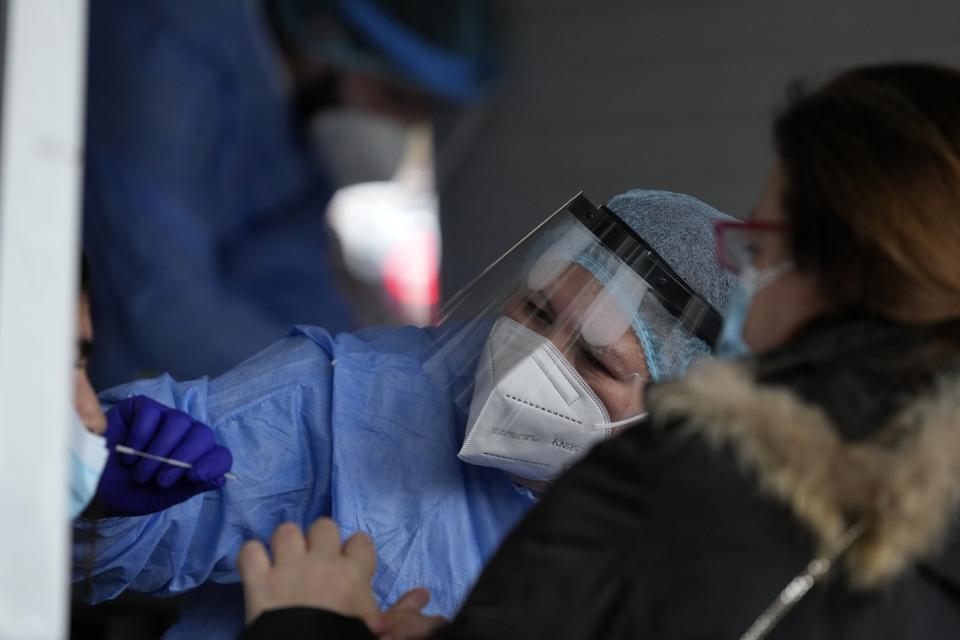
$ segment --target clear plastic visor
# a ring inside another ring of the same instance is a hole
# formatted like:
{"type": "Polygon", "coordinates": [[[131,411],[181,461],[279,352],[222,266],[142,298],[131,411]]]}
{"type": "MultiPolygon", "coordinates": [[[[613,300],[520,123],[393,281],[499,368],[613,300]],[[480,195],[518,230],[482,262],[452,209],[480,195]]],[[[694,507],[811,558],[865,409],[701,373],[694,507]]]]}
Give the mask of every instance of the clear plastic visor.
{"type": "MultiPolygon", "coordinates": [[[[450,300],[442,309],[437,326],[437,345],[427,365],[465,383],[459,385],[454,397],[461,410],[468,411],[474,387],[470,383],[481,357],[489,360],[494,378],[506,379],[512,368],[530,360],[536,350],[547,348],[561,353],[570,373],[583,382],[601,403],[611,424],[645,413],[644,389],[650,381],[665,379],[686,368],[691,359],[708,352],[719,326],[719,315],[609,209],[595,207],[578,194],[450,300]]],[[[543,380],[531,380],[531,384],[543,384],[543,380]]]]}

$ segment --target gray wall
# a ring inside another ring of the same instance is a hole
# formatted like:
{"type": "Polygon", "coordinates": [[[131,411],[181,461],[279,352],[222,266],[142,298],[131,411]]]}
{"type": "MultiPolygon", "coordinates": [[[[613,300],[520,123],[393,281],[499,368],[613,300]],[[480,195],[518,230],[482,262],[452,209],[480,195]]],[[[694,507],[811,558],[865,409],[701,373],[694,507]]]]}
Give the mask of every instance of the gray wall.
{"type": "Polygon", "coordinates": [[[473,115],[476,135],[462,135],[440,167],[444,251],[443,284],[446,297],[580,188],[597,204],[631,187],[662,188],[690,193],[735,216],[747,213],[757,197],[771,159],[767,128],[788,80],[800,76],[817,78],[853,64],[896,59],[931,60],[960,65],[960,0],[873,1],[687,0],[508,0],[504,6],[510,55],[503,93],[482,113],[473,115]]]}

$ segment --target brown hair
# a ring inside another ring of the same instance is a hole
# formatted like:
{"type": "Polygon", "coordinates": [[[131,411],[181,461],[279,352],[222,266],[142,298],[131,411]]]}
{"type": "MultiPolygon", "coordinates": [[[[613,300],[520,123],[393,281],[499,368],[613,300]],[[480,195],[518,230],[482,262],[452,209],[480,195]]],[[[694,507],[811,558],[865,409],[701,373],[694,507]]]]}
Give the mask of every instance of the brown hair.
{"type": "Polygon", "coordinates": [[[798,268],[816,274],[832,303],[840,309],[868,312],[911,323],[926,323],[960,315],[960,72],[927,64],[891,64],[856,68],[846,72],[811,93],[796,83],[790,90],[790,105],[775,119],[773,134],[785,180],[782,204],[791,227],[791,252],[798,268]]]}

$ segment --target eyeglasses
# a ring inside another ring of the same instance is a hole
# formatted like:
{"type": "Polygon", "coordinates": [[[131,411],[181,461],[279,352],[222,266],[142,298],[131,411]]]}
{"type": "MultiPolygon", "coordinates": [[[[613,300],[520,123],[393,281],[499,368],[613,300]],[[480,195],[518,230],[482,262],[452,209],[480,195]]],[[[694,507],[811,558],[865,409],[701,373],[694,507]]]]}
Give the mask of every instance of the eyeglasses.
{"type": "Polygon", "coordinates": [[[765,246],[772,234],[784,232],[788,226],[784,223],[774,223],[747,221],[719,221],[714,223],[717,245],[717,254],[720,264],[725,268],[735,273],[741,272],[744,268],[753,263],[761,248],[765,246]]]}

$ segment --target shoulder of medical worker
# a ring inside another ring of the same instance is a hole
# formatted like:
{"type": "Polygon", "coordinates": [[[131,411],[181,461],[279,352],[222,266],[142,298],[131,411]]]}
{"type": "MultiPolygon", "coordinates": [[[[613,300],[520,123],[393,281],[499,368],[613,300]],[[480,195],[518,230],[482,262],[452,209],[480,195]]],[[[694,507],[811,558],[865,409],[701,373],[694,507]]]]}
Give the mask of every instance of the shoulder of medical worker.
{"type": "Polygon", "coordinates": [[[299,334],[307,337],[327,349],[334,357],[349,356],[378,355],[417,356],[427,353],[435,346],[435,340],[429,329],[424,329],[413,326],[390,326],[367,328],[352,333],[346,332],[340,333],[333,337],[323,328],[315,326],[298,325],[292,330],[291,335],[299,334]]]}
{"type": "Polygon", "coordinates": [[[203,377],[194,380],[178,381],[168,374],[152,378],[138,380],[114,387],[101,393],[98,398],[106,410],[125,398],[135,395],[144,395],[166,405],[186,412],[198,420],[208,420],[208,410],[215,404],[221,411],[225,405],[247,403],[292,386],[302,387],[312,385],[328,386],[334,349],[334,341],[323,329],[312,328],[308,333],[297,330],[214,379],[203,377]]]}
{"type": "Polygon", "coordinates": [[[309,325],[295,325],[289,334],[210,382],[211,393],[223,393],[235,386],[245,386],[251,381],[255,381],[258,389],[264,390],[287,384],[307,384],[328,379],[334,366],[343,366],[369,359],[395,359],[399,356],[416,356],[429,350],[434,343],[423,330],[416,327],[384,327],[368,329],[353,333],[340,333],[334,337],[325,328],[309,325]]]}
{"type": "MultiPolygon", "coordinates": [[[[181,181],[200,192],[216,188],[204,180],[196,184],[189,181],[212,171],[210,161],[225,144],[224,127],[229,127],[237,115],[224,106],[225,95],[239,100],[242,75],[236,71],[255,56],[242,51],[252,49],[249,36],[242,35],[243,28],[226,27],[240,18],[224,18],[223,0],[199,2],[168,0],[161,2],[128,2],[124,0],[105,0],[95,3],[90,13],[89,88],[87,115],[87,146],[97,164],[105,164],[104,173],[91,173],[97,184],[129,198],[147,201],[158,196],[171,181],[181,181]],[[137,187],[120,188],[133,174],[137,187]],[[189,118],[170,118],[171,113],[190,114],[189,118]]],[[[175,205],[165,204],[172,211],[189,210],[193,201],[181,193],[175,205]]],[[[118,205],[103,210],[125,212],[130,205],[118,205]]],[[[231,2],[241,9],[251,2],[231,2]]]]}
{"type": "Polygon", "coordinates": [[[299,325],[292,328],[288,336],[267,347],[241,364],[210,381],[208,388],[209,403],[216,406],[217,414],[232,406],[245,405],[286,389],[313,387],[323,390],[330,388],[335,368],[357,366],[376,367],[399,366],[405,369],[412,365],[419,365],[424,354],[429,353],[433,342],[422,329],[414,327],[387,327],[364,330],[355,334],[341,333],[334,338],[323,327],[299,325]]]}
{"type": "Polygon", "coordinates": [[[290,387],[329,386],[336,360],[342,359],[341,364],[355,363],[404,365],[422,361],[437,345],[437,337],[433,331],[411,326],[370,328],[354,333],[341,333],[335,339],[322,327],[299,325],[292,329],[289,335],[267,347],[242,363],[211,380],[205,377],[189,381],[178,381],[166,374],[155,378],[138,380],[109,389],[100,395],[101,404],[107,409],[127,397],[134,395],[144,395],[169,406],[189,413],[197,420],[207,420],[209,405],[216,404],[219,413],[229,404],[246,404],[290,387]]]}
{"type": "Polygon", "coordinates": [[[205,49],[209,52],[223,47],[222,41],[237,38],[245,34],[244,24],[257,15],[255,8],[251,9],[252,3],[233,0],[205,0],[201,3],[194,0],[165,0],[161,2],[130,2],[126,0],[98,0],[90,14],[91,29],[98,32],[108,28],[125,42],[125,52],[135,51],[134,45],[144,47],[159,46],[169,50],[176,48],[187,50],[192,48],[199,52],[205,49]]]}
{"type": "Polygon", "coordinates": [[[211,397],[220,402],[235,396],[241,401],[264,397],[280,389],[293,386],[302,387],[314,385],[328,386],[332,370],[331,364],[335,358],[335,342],[326,331],[313,327],[299,327],[291,330],[290,334],[265,348],[245,361],[210,381],[209,389],[211,397]]]}
{"type": "Polygon", "coordinates": [[[179,382],[169,375],[165,374],[157,377],[138,380],[123,384],[101,392],[98,397],[105,411],[126,398],[137,395],[146,396],[164,405],[181,410],[191,415],[195,420],[206,420],[208,389],[208,380],[204,378],[191,381],[179,382]]]}

